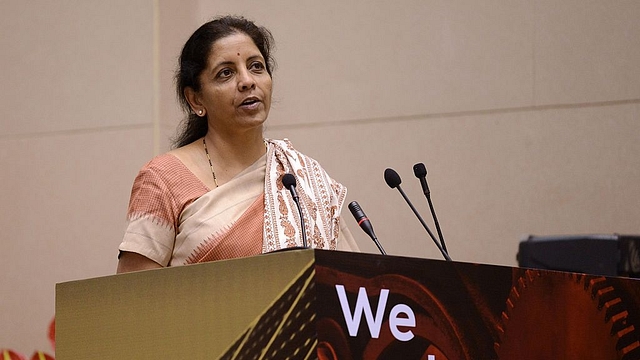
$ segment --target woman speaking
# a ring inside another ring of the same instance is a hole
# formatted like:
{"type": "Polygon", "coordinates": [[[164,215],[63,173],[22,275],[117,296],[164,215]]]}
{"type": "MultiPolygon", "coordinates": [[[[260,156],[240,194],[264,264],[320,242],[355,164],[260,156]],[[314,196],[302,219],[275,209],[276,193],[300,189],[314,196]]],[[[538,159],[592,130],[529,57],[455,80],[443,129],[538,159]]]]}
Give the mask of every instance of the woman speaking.
{"type": "Polygon", "coordinates": [[[269,31],[244,18],[227,16],[206,23],[194,32],[182,49],[176,76],[177,95],[187,115],[174,144],[174,149],[153,159],[142,168],[134,181],[127,216],[127,226],[120,250],[117,273],[249,256],[302,245],[302,228],[311,248],[357,251],[357,245],[340,216],[347,189],[331,178],[316,161],[295,150],[288,140],[272,140],[263,138],[263,128],[271,106],[273,60],[271,53],[273,38],[269,31]],[[296,188],[304,220],[303,226],[294,200],[281,181],[285,174],[292,174],[296,180],[296,188]]]}

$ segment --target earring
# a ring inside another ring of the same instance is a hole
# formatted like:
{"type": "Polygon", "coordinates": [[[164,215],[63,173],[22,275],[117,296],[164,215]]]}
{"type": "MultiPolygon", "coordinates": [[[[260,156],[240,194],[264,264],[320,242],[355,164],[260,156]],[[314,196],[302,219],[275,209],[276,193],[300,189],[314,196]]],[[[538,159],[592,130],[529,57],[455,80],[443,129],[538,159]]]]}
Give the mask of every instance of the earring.
{"type": "Polygon", "coordinates": [[[203,115],[203,110],[198,110],[198,115],[201,116],[203,115]]]}

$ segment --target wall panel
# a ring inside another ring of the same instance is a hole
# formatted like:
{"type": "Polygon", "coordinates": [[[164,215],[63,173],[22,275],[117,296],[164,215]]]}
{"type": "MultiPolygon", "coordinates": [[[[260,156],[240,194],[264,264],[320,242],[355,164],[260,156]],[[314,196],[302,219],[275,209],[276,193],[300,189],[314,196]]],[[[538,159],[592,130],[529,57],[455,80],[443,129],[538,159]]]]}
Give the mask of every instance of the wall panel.
{"type": "Polygon", "coordinates": [[[538,0],[536,4],[535,70],[536,94],[536,105],[572,103],[584,103],[633,99],[640,99],[640,70],[637,65],[640,61],[640,24],[637,20],[640,12],[640,3],[632,0],[611,2],[603,1],[592,1],[588,2],[576,0],[558,2],[551,0],[538,0]]]}
{"type": "Polygon", "coordinates": [[[0,48],[0,74],[3,87],[0,105],[0,116],[3,125],[0,129],[0,136],[5,136],[145,124],[153,122],[153,94],[148,87],[153,78],[152,53],[153,38],[152,27],[152,1],[132,1],[98,2],[94,1],[48,2],[5,1],[2,5],[0,48]]]}

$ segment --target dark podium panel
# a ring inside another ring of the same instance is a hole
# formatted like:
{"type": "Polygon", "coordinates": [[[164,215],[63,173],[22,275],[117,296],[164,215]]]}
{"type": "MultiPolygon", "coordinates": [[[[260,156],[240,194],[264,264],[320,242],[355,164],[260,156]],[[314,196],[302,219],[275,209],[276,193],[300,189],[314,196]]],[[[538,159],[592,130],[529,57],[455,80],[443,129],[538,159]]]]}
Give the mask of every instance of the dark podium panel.
{"type": "Polygon", "coordinates": [[[417,359],[432,360],[463,359],[640,359],[640,283],[636,279],[390,256],[317,250],[296,250],[247,258],[119,275],[57,284],[57,360],[78,359],[417,359]]]}

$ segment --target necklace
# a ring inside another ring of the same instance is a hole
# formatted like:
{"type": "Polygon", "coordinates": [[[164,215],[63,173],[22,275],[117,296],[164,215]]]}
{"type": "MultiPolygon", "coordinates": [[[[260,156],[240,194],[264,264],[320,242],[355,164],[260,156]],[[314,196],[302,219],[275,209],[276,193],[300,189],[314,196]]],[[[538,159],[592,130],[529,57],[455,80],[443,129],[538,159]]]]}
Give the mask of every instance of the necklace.
{"type": "MultiPolygon", "coordinates": [[[[205,138],[203,138],[203,146],[209,163],[214,182],[216,186],[217,189],[218,185],[218,184],[214,169],[213,168],[212,162],[208,151],[205,138]]],[[[267,139],[263,139],[264,145],[265,145],[265,149],[268,151],[267,139]]]]}
{"type": "Polygon", "coordinates": [[[205,138],[203,138],[203,144],[206,155],[208,160],[213,178],[213,179],[217,189],[218,185],[217,179],[212,165],[212,162],[209,155],[206,143],[205,138]]]}

